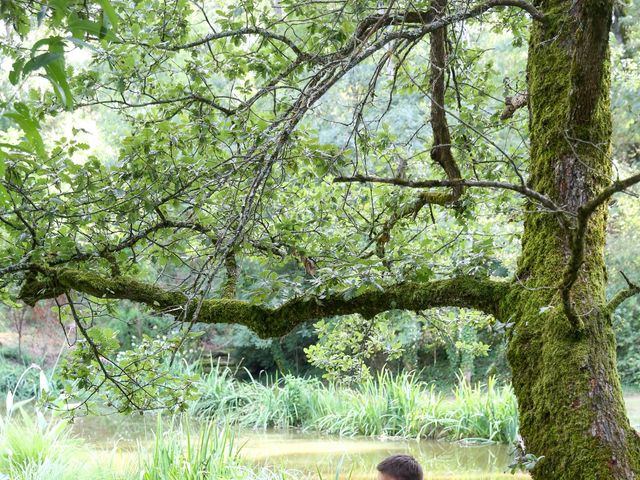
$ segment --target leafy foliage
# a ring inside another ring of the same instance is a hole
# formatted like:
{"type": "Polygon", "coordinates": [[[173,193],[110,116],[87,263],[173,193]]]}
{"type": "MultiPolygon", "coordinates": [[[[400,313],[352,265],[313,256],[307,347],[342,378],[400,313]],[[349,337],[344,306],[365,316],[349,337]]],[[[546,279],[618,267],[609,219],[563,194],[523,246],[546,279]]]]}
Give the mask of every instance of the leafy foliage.
{"type": "Polygon", "coordinates": [[[122,413],[150,410],[165,409],[178,413],[186,410],[188,401],[194,399],[196,394],[195,377],[182,374],[171,370],[170,360],[180,342],[180,338],[175,337],[171,339],[164,338],[154,339],[144,337],[136,349],[121,351],[116,332],[107,328],[94,327],[87,331],[88,335],[78,341],[74,349],[62,362],[59,374],[63,379],[70,379],[63,387],[63,393],[60,397],[52,396],[51,400],[60,405],[72,404],[77,409],[90,409],[97,399],[101,401],[97,405],[104,404],[122,413]],[[159,358],[166,359],[161,363],[157,362],[159,358]]]}
{"type": "MultiPolygon", "coordinates": [[[[336,291],[349,300],[369,288],[383,289],[393,284],[461,275],[498,279],[509,278],[515,269],[524,203],[506,191],[468,191],[455,208],[424,207],[398,220],[381,257],[375,247],[393,214],[415,204],[415,191],[382,184],[344,188],[332,183],[333,177],[361,170],[385,177],[440,178],[442,174],[431,158],[432,130],[428,95],[429,47],[421,40],[388,42],[352,65],[341,57],[361,22],[379,10],[376,2],[345,2],[339,10],[321,2],[225,2],[198,6],[186,1],[88,2],[61,0],[36,11],[17,1],[3,2],[2,15],[18,32],[2,50],[13,64],[7,79],[17,87],[15,98],[6,97],[4,122],[18,128],[3,133],[0,195],[2,272],[13,290],[1,294],[15,299],[17,287],[41,273],[33,265],[55,268],[71,265],[109,276],[136,278],[188,292],[192,298],[221,296],[227,275],[222,265],[231,252],[239,258],[237,298],[276,307],[293,298],[308,298],[319,303],[336,291]],[[108,118],[118,152],[112,157],[84,137],[84,119],[72,115],[70,135],[62,134],[57,123],[72,108],[108,118]],[[318,82],[328,86],[306,109],[300,107],[300,88],[331,59],[339,68],[318,82]],[[48,79],[47,87],[36,83],[39,73],[48,79]]],[[[500,123],[501,97],[523,89],[527,17],[501,11],[450,29],[449,87],[446,92],[453,149],[465,177],[517,182],[528,161],[525,115],[500,123]],[[485,55],[488,48],[501,53],[495,59],[485,55]]],[[[365,378],[370,367],[415,357],[413,367],[421,367],[414,344],[429,328],[392,311],[372,321],[357,317],[317,324],[318,345],[257,340],[239,329],[230,335],[237,354],[255,362],[249,367],[288,370],[288,353],[307,346],[312,361],[333,377],[365,378]]],[[[172,354],[192,327],[174,330],[175,339],[143,339],[135,351],[117,352],[142,333],[108,321],[113,331],[93,327],[89,331],[102,355],[137,365],[127,386],[154,384],[148,373],[165,365],[153,355],[172,354]]],[[[471,316],[454,321],[441,311],[437,320],[446,342],[450,373],[472,369],[487,352],[480,332],[488,324],[471,316]]],[[[614,97],[618,143],[633,147],[635,60],[616,51],[614,97]]],[[[76,379],[66,394],[77,397],[76,387],[92,392],[105,376],[86,338],[63,371],[76,379]]],[[[637,381],[637,361],[631,342],[633,326],[621,321],[623,378],[637,381]]],[[[77,301],[101,311],[80,320],[103,323],[104,310],[126,318],[125,309],[87,295],[77,301]]],[[[159,404],[172,404],[177,386],[168,372],[166,395],[150,387],[159,404]]],[[[120,409],[117,384],[107,381],[104,397],[120,409]]],[[[427,5],[401,2],[397,12],[427,5]]],[[[393,34],[406,34],[405,26],[391,25],[393,34]]],[[[384,33],[376,31],[370,41],[385,41],[384,33]]],[[[133,394],[137,406],[152,406],[133,394]]],[[[117,375],[117,367],[110,364],[108,376],[117,375]]],[[[167,332],[169,320],[157,321],[167,332]]],[[[622,147],[615,154],[627,159],[622,147]]]]}

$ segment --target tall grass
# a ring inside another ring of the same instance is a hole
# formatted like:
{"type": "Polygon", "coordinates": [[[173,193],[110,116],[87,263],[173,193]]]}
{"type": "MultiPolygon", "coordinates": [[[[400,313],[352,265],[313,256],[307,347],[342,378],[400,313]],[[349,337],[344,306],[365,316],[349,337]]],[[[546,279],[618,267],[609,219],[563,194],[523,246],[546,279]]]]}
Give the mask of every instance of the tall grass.
{"type": "Polygon", "coordinates": [[[68,430],[63,422],[51,423],[44,421],[40,413],[36,418],[24,414],[19,418],[10,418],[9,415],[0,421],[0,471],[12,478],[37,479],[41,478],[64,479],[63,473],[70,460],[64,456],[63,447],[68,439],[68,430]]]}
{"type": "Polygon", "coordinates": [[[172,422],[167,429],[159,418],[152,446],[139,447],[137,467],[115,468],[110,458],[89,458],[97,456],[87,445],[71,437],[68,424],[55,419],[23,412],[21,418],[0,424],[0,479],[6,480],[214,480],[302,480],[309,477],[296,471],[274,470],[264,467],[253,467],[244,462],[239,456],[240,448],[236,443],[233,431],[225,427],[220,428],[210,422],[204,424],[194,436],[189,427],[189,422],[172,422]]]}
{"type": "Polygon", "coordinates": [[[193,437],[188,421],[173,423],[167,430],[159,419],[151,456],[147,458],[141,449],[140,458],[145,459],[136,477],[142,480],[292,480],[303,480],[307,478],[318,478],[322,480],[322,476],[310,476],[297,471],[279,470],[263,467],[250,466],[240,457],[241,447],[237,444],[234,431],[228,426],[218,426],[212,422],[207,422],[199,428],[199,433],[193,437]]]}
{"type": "Polygon", "coordinates": [[[458,439],[495,441],[513,443],[518,435],[518,410],[514,392],[510,386],[497,387],[495,379],[490,378],[485,388],[479,385],[472,386],[464,382],[459,383],[454,392],[454,398],[450,404],[451,411],[456,412],[446,428],[451,437],[458,439]]]}
{"type": "Polygon", "coordinates": [[[194,413],[246,428],[259,430],[296,428],[301,430],[346,436],[373,436],[444,439],[512,443],[516,440],[518,426],[516,398],[510,386],[500,386],[492,379],[485,385],[472,386],[462,383],[456,388],[452,398],[445,397],[412,373],[392,374],[384,370],[375,377],[351,388],[323,383],[315,379],[307,379],[286,375],[239,382],[227,368],[217,368],[204,377],[201,398],[193,407],[194,413]]]}
{"type": "Polygon", "coordinates": [[[146,460],[141,449],[141,457],[143,461],[139,476],[140,480],[172,480],[176,479],[191,480],[199,480],[235,478],[240,465],[234,442],[234,437],[231,431],[227,429],[217,430],[213,423],[207,423],[202,427],[197,435],[193,437],[188,422],[178,428],[174,424],[169,430],[165,430],[159,416],[151,457],[146,460]]]}
{"type": "Polygon", "coordinates": [[[90,480],[109,479],[113,478],[108,468],[98,468],[90,459],[90,453],[79,441],[71,438],[69,425],[63,421],[48,417],[37,411],[33,415],[21,409],[0,420],[0,478],[7,478],[13,480],[90,480]]]}

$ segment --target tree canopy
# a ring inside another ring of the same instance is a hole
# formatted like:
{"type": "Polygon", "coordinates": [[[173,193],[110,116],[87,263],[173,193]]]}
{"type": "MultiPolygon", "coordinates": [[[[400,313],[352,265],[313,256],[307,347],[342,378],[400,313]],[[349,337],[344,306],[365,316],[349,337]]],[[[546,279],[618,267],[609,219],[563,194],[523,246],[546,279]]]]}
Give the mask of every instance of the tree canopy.
{"type": "MultiPolygon", "coordinates": [[[[0,204],[3,299],[31,304],[52,298],[75,322],[86,342],[77,359],[97,358],[95,371],[131,402],[139,402],[140,385],[107,354],[114,348],[105,334],[91,336],[91,320],[114,300],[129,300],[175,318],[186,336],[195,322],[243,324],[263,337],[280,336],[306,320],[356,313],[368,319],[388,310],[422,310],[446,306],[473,308],[493,316],[509,330],[511,362],[527,443],[549,459],[536,468],[541,478],[598,478],[607,467],[613,478],[634,478],[640,455],[624,413],[612,352],[611,312],[640,290],[633,280],[609,299],[605,298],[606,270],[603,258],[608,202],[639,182],[628,143],[612,173],[611,68],[625,72],[632,62],[610,63],[609,29],[625,43],[617,58],[631,55],[633,33],[619,8],[609,2],[496,0],[480,2],[438,0],[389,2],[292,0],[227,2],[142,0],[81,2],[60,0],[44,6],[16,1],[3,3],[1,14],[11,29],[2,44],[12,63],[4,122],[15,127],[4,134],[0,204]],[[87,130],[78,112],[120,125],[107,150],[93,145],[99,125],[87,130]],[[587,449],[595,452],[589,460],[579,454],[587,449]],[[575,419],[569,428],[564,423],[570,412],[575,419]],[[256,277],[250,262],[263,266],[256,277]]],[[[616,96],[626,113],[634,108],[622,87],[616,96]]]]}
{"type": "MultiPolygon", "coordinates": [[[[543,209],[553,204],[518,182],[526,157],[522,117],[504,125],[498,118],[503,105],[482,90],[503,90],[500,76],[482,54],[482,48],[464,37],[509,27],[521,33],[527,20],[522,11],[541,16],[530,4],[515,2],[488,2],[461,14],[454,7],[440,19],[426,11],[412,18],[407,6],[393,5],[389,13],[362,3],[243,4],[213,9],[180,1],[165,10],[161,4],[141,2],[99,40],[93,31],[70,31],[75,37],[51,36],[72,51],[56,59],[70,62],[80,41],[91,44],[92,59],[68,72],[75,108],[110,107],[126,117],[130,134],[120,140],[118,158],[105,162],[76,125],[76,136],[56,136],[46,149],[37,130],[45,112],[58,115],[66,101],[49,93],[32,106],[18,104],[13,116],[25,129],[28,142],[4,146],[16,186],[6,198],[8,210],[29,197],[30,211],[7,217],[7,258],[2,273],[24,275],[35,264],[57,268],[89,268],[96,275],[116,270],[126,276],[145,266],[148,279],[163,270],[161,284],[175,285],[178,280],[192,296],[206,296],[221,283],[229,256],[292,257],[302,265],[297,278],[279,278],[257,299],[275,306],[285,298],[346,292],[346,297],[386,284],[435,278],[453,269],[461,275],[507,274],[507,268],[494,252],[518,232],[508,225],[496,235],[495,214],[507,222],[518,204],[504,201],[514,192],[538,197],[543,209]],[[456,45],[443,36],[438,60],[421,40],[445,24],[455,25],[456,45]],[[361,175],[382,177],[393,185],[338,185],[334,182],[365,181],[361,175]],[[171,278],[183,266],[193,273],[187,280],[171,278]],[[449,121],[437,104],[453,102],[449,121]],[[429,74],[431,63],[443,70],[437,78],[429,74]],[[468,242],[450,242],[452,229],[468,242]],[[443,131],[430,139],[433,122],[443,131]],[[481,191],[475,187],[497,187],[497,193],[481,191]],[[440,98],[428,100],[433,89],[440,98]],[[469,228],[467,219],[480,219],[469,228]]],[[[51,42],[38,41],[30,53],[17,57],[13,71],[42,50],[51,50],[51,42]]],[[[109,18],[98,4],[88,17],[109,18]]],[[[516,85],[523,82],[522,71],[514,71],[516,85]]]]}

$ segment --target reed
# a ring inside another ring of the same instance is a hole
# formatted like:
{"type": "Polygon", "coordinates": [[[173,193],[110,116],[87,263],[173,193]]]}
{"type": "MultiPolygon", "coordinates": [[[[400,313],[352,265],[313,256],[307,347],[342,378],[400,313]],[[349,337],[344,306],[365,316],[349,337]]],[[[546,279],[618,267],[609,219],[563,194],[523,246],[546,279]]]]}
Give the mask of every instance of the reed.
{"type": "Polygon", "coordinates": [[[218,368],[205,375],[201,386],[202,395],[193,407],[193,413],[245,428],[258,430],[294,428],[305,431],[346,436],[369,436],[461,440],[480,442],[514,443],[518,429],[517,402],[511,386],[501,386],[492,378],[485,384],[470,385],[462,382],[455,388],[452,397],[446,397],[435,390],[434,386],[421,381],[415,373],[402,373],[395,375],[385,370],[355,386],[349,387],[286,375],[272,377],[252,378],[248,381],[238,381],[233,373],[225,368],[218,368]]]}
{"type": "Polygon", "coordinates": [[[69,425],[65,421],[46,416],[41,412],[30,413],[20,408],[0,420],[0,479],[23,480],[109,480],[114,478],[107,464],[97,465],[93,460],[89,449],[77,439],[72,438],[69,425]]]}
{"type": "Polygon", "coordinates": [[[231,428],[217,426],[211,422],[206,423],[198,428],[197,434],[193,434],[187,421],[172,421],[167,427],[159,417],[152,444],[139,447],[137,454],[137,467],[117,468],[110,457],[97,458],[88,445],[71,437],[69,427],[65,422],[22,411],[21,418],[2,423],[0,430],[0,444],[2,448],[0,458],[0,479],[5,480],[188,480],[301,480],[312,477],[298,472],[250,466],[239,457],[240,447],[236,444],[235,435],[231,428]]]}

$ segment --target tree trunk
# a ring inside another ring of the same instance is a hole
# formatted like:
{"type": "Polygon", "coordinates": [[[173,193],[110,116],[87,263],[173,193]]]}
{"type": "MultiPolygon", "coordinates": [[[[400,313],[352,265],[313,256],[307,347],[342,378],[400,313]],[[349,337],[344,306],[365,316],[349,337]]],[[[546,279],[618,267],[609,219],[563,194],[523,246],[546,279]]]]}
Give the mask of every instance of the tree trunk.
{"type": "MultiPolygon", "coordinates": [[[[572,292],[575,309],[584,323],[584,331],[578,332],[564,313],[558,285],[571,253],[571,241],[555,215],[531,210],[526,214],[521,257],[519,261],[516,285],[503,303],[502,316],[515,323],[509,345],[508,356],[512,368],[514,387],[519,401],[521,430],[528,452],[543,457],[533,472],[534,479],[573,480],[596,479],[635,479],[640,469],[640,443],[626,416],[616,365],[614,333],[605,300],[606,273],[604,255],[607,211],[604,205],[591,218],[586,236],[585,259],[572,292]]],[[[610,77],[608,39],[613,3],[609,0],[548,1],[538,4],[547,21],[533,26],[530,41],[528,76],[531,140],[530,185],[573,213],[609,183],[612,169],[610,154],[611,120],[609,98],[610,77]]]]}

